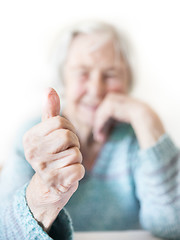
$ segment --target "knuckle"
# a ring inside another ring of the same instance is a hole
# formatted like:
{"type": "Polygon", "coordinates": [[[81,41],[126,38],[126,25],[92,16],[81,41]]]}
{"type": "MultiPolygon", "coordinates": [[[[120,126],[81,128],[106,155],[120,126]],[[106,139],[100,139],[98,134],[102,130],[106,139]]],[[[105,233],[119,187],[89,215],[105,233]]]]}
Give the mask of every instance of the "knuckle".
{"type": "Polygon", "coordinates": [[[64,136],[66,144],[68,144],[71,138],[71,134],[72,135],[70,130],[66,129],[64,129],[64,136]]]}
{"type": "Polygon", "coordinates": [[[71,136],[71,131],[67,129],[64,129],[65,136],[68,138],[72,137],[71,136]]]}
{"type": "Polygon", "coordinates": [[[75,136],[76,140],[77,144],[76,143],[77,147],[78,148],[80,149],[80,143],[78,138],[76,134],[75,136]]]}
{"type": "Polygon", "coordinates": [[[80,168],[81,168],[80,175],[81,179],[80,177],[81,180],[84,176],[85,174],[85,169],[83,165],[81,163],[80,168]]]}
{"type": "Polygon", "coordinates": [[[49,171],[49,175],[48,173],[50,180],[51,178],[54,182],[55,181],[58,175],[57,169],[56,169],[49,171]]]}
{"type": "Polygon", "coordinates": [[[34,148],[32,148],[25,151],[25,153],[26,159],[30,162],[32,162],[35,157],[36,152],[34,148]]]}
{"type": "Polygon", "coordinates": [[[65,186],[61,184],[58,184],[56,187],[60,193],[66,193],[69,189],[70,187],[69,186],[65,186]]]}
{"type": "Polygon", "coordinates": [[[57,124],[57,128],[61,129],[62,127],[63,129],[63,121],[64,123],[63,118],[59,115],[54,117],[56,118],[55,119],[57,124]]]}
{"type": "Polygon", "coordinates": [[[60,122],[62,117],[59,115],[58,115],[54,117],[56,120],[60,122]]]}
{"type": "Polygon", "coordinates": [[[30,162],[30,163],[35,171],[36,172],[40,175],[40,176],[44,174],[44,169],[42,169],[41,163],[38,161],[32,161],[34,162],[30,162]]]}
{"type": "Polygon", "coordinates": [[[51,171],[49,171],[43,174],[43,178],[46,183],[50,186],[54,184],[56,181],[57,175],[57,171],[53,170],[51,171]]]}
{"type": "Polygon", "coordinates": [[[40,161],[39,166],[40,171],[42,171],[46,169],[47,167],[47,163],[45,162],[41,162],[40,161]]]}
{"type": "Polygon", "coordinates": [[[74,147],[72,150],[72,154],[73,160],[81,163],[82,161],[82,155],[78,147],[74,147]]]}
{"type": "Polygon", "coordinates": [[[38,130],[36,127],[37,126],[33,127],[29,130],[26,132],[25,133],[23,136],[23,143],[24,145],[28,145],[32,143],[37,142],[39,139],[38,134],[37,136],[38,130]]]}
{"type": "Polygon", "coordinates": [[[76,173],[77,175],[77,179],[80,180],[84,177],[85,173],[85,169],[83,165],[81,164],[79,164],[78,169],[76,173]]]}
{"type": "Polygon", "coordinates": [[[73,187],[73,192],[74,192],[78,189],[79,183],[80,182],[75,182],[72,187],[73,187]]]}
{"type": "Polygon", "coordinates": [[[84,167],[80,164],[76,164],[72,167],[71,172],[71,174],[70,179],[69,177],[66,181],[65,179],[66,184],[72,185],[73,184],[76,182],[80,181],[84,176],[85,172],[85,171],[84,167]]]}
{"type": "Polygon", "coordinates": [[[76,130],[74,126],[75,125],[73,125],[70,123],[73,131],[76,135],[76,130]]]}
{"type": "Polygon", "coordinates": [[[25,143],[24,148],[25,156],[28,161],[32,161],[33,159],[38,158],[38,147],[39,147],[36,142],[35,140],[34,143],[32,139],[29,139],[31,140],[27,140],[29,141],[25,143]]]}

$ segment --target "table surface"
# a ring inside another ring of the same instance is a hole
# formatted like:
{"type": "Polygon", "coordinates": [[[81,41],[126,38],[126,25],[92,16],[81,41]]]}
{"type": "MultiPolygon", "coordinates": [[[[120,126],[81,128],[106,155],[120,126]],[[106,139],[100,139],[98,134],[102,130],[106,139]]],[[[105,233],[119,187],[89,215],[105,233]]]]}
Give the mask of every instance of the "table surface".
{"type": "Polygon", "coordinates": [[[74,240],[156,240],[161,239],[151,235],[149,232],[143,231],[121,231],[117,232],[111,231],[113,232],[106,231],[108,232],[75,232],[74,235],[74,240]]]}

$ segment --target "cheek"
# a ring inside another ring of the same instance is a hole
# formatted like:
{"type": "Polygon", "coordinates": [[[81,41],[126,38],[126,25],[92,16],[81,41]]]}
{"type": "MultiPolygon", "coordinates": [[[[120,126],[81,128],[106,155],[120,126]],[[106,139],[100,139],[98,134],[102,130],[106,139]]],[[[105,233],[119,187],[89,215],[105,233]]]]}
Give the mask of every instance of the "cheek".
{"type": "Polygon", "coordinates": [[[122,93],[126,93],[127,91],[127,86],[124,84],[118,83],[116,84],[108,85],[107,90],[108,94],[110,92],[122,93]]]}
{"type": "Polygon", "coordinates": [[[84,85],[77,82],[75,83],[67,84],[66,89],[66,94],[67,100],[74,101],[72,102],[77,102],[82,98],[85,93],[85,87],[84,85]]]}

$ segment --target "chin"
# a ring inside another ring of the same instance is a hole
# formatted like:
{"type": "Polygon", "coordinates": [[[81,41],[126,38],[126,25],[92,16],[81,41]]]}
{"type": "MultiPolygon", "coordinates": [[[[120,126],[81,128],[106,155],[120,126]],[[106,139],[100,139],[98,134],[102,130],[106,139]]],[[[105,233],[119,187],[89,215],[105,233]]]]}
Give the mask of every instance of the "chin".
{"type": "Polygon", "coordinates": [[[87,107],[87,105],[83,105],[81,104],[77,110],[78,111],[79,119],[82,122],[89,125],[89,126],[93,126],[94,121],[95,117],[96,109],[98,108],[92,107],[87,107]]]}
{"type": "Polygon", "coordinates": [[[80,112],[78,115],[79,122],[83,124],[84,125],[88,125],[88,127],[93,127],[94,123],[94,118],[95,114],[90,113],[86,112],[80,112]]]}
{"type": "Polygon", "coordinates": [[[94,122],[94,118],[92,117],[88,117],[84,115],[83,117],[82,114],[80,118],[79,116],[79,121],[84,125],[88,125],[88,127],[93,127],[94,122]]]}

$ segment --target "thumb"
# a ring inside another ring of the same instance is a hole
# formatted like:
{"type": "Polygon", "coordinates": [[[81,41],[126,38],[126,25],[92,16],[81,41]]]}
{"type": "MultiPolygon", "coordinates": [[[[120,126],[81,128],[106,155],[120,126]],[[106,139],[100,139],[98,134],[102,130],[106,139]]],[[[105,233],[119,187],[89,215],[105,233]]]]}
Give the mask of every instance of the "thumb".
{"type": "Polygon", "coordinates": [[[56,116],[60,114],[60,99],[56,91],[52,88],[48,88],[45,95],[45,99],[43,108],[42,113],[42,121],[44,121],[49,118],[52,117],[56,116]]]}

